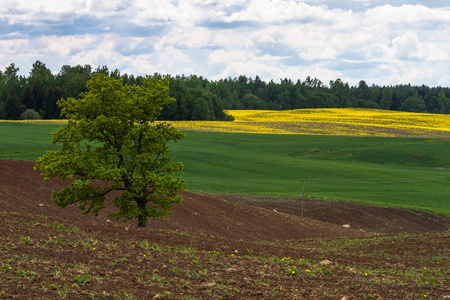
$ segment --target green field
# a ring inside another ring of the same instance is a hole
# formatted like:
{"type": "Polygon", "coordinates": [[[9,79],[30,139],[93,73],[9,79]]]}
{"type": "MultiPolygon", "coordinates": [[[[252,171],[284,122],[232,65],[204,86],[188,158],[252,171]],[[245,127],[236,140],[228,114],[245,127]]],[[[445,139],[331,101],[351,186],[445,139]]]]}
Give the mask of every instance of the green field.
{"type": "MultiPolygon", "coordinates": [[[[184,162],[185,170],[183,177],[188,185],[188,190],[202,192],[300,196],[302,192],[302,179],[305,179],[305,196],[332,200],[351,201],[421,209],[450,215],[450,141],[441,139],[355,137],[333,136],[277,135],[205,132],[189,131],[185,139],[170,146],[176,161],[184,162]]],[[[35,160],[48,150],[56,147],[50,143],[51,137],[50,132],[59,127],[55,125],[41,125],[21,123],[0,123],[0,158],[35,160]]]]}

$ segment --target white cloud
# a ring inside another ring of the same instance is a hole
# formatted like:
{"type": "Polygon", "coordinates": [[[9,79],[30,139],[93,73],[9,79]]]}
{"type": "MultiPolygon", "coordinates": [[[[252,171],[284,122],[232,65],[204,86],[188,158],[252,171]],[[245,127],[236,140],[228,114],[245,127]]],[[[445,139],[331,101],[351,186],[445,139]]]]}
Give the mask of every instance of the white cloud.
{"type": "Polygon", "coordinates": [[[421,54],[420,48],[422,48],[419,40],[417,35],[413,33],[409,32],[393,39],[392,42],[395,57],[401,59],[410,59],[421,58],[422,52],[421,54]]]}
{"type": "Polygon", "coordinates": [[[177,27],[172,30],[166,35],[162,37],[155,47],[158,51],[162,49],[167,46],[175,46],[185,48],[199,48],[208,46],[211,42],[212,35],[210,31],[204,28],[183,28],[177,27]]]}
{"type": "Polygon", "coordinates": [[[175,15],[176,8],[172,5],[170,1],[157,1],[136,0],[134,7],[130,10],[131,14],[128,16],[130,22],[140,25],[149,25],[159,21],[168,21],[175,18],[176,14],[175,15]]]}
{"type": "Polygon", "coordinates": [[[208,57],[208,63],[211,64],[230,64],[236,62],[243,62],[247,60],[248,58],[248,54],[246,51],[238,50],[234,50],[226,51],[222,49],[211,52],[208,57]]]}
{"type": "Polygon", "coordinates": [[[272,79],[267,74],[274,74],[279,73],[280,69],[275,66],[271,66],[270,64],[263,64],[252,61],[237,61],[228,64],[222,73],[216,75],[211,79],[217,80],[230,77],[236,77],[240,75],[245,75],[249,77],[254,77],[258,75],[263,79],[268,80],[272,79]]]}
{"type": "Polygon", "coordinates": [[[419,28],[427,22],[448,22],[450,18],[448,9],[433,9],[423,5],[418,4],[416,5],[405,5],[398,7],[387,5],[379,6],[368,10],[365,14],[365,23],[370,26],[375,24],[379,25],[396,26],[407,28],[415,27],[419,28]]]}
{"type": "Polygon", "coordinates": [[[0,14],[10,22],[14,24],[18,23],[31,24],[39,24],[45,21],[59,21],[63,20],[66,21],[71,20],[80,14],[85,7],[85,1],[77,0],[60,1],[46,0],[35,1],[31,0],[5,0],[0,7],[0,14]]]}
{"type": "Polygon", "coordinates": [[[106,64],[110,69],[119,68],[122,73],[147,74],[155,72],[175,74],[191,72],[213,79],[238,75],[259,76],[268,80],[288,77],[295,81],[309,76],[316,77],[325,83],[338,77],[356,85],[362,78],[368,82],[387,84],[406,83],[450,86],[449,76],[445,75],[450,67],[448,50],[450,46],[450,4],[442,1],[432,7],[429,1],[405,1],[403,6],[394,6],[390,0],[356,0],[340,2],[329,0],[180,0],[176,1],[136,0],[68,0],[64,1],[44,0],[3,0],[0,9],[0,65],[5,66],[14,61],[22,70],[28,70],[35,59],[58,68],[63,64],[90,64],[94,66],[106,64]]]}
{"type": "MultiPolygon", "coordinates": [[[[86,49],[92,49],[98,46],[99,38],[100,37],[91,35],[75,36],[64,36],[48,35],[50,36],[45,36],[27,39],[22,38],[5,40],[1,41],[0,46],[0,53],[6,53],[20,55],[26,54],[31,55],[47,55],[50,57],[55,55],[58,56],[69,56],[74,53],[82,51],[86,49]]],[[[105,44],[102,40],[102,45],[106,45],[105,44]]]]}
{"type": "Polygon", "coordinates": [[[235,21],[251,21],[267,23],[271,23],[273,22],[278,23],[290,20],[298,20],[296,21],[312,19],[326,19],[329,13],[321,7],[308,5],[302,2],[277,0],[252,0],[246,10],[233,13],[226,21],[232,22],[235,21]]]}

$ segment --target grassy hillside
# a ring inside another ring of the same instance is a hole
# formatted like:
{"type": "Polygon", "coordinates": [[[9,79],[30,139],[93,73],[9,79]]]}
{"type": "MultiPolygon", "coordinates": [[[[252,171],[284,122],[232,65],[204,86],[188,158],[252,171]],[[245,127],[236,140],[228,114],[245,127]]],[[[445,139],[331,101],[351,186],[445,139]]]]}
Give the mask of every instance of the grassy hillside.
{"type": "MultiPolygon", "coordinates": [[[[369,138],[338,136],[277,135],[234,133],[203,132],[189,131],[185,139],[171,146],[175,160],[183,162],[185,166],[184,178],[190,191],[206,192],[281,195],[301,195],[301,180],[306,178],[305,193],[308,197],[418,208],[450,215],[450,141],[442,139],[400,138],[369,138]]],[[[0,135],[2,139],[0,146],[0,158],[35,160],[47,150],[55,147],[50,143],[51,137],[50,132],[59,126],[53,125],[18,123],[0,123],[0,135]]]]}
{"type": "Polygon", "coordinates": [[[183,141],[173,146],[173,153],[185,166],[185,177],[189,185],[189,189],[195,191],[291,195],[301,195],[301,180],[306,179],[305,194],[312,197],[420,208],[450,214],[450,146],[448,141],[440,140],[397,138],[371,138],[289,135],[264,135],[188,132],[188,137],[183,141]]]}
{"type": "Polygon", "coordinates": [[[60,125],[35,124],[7,122],[0,122],[0,159],[18,159],[34,161],[40,156],[46,153],[46,151],[61,148],[58,146],[54,146],[51,142],[52,138],[51,131],[59,128],[60,125]]]}

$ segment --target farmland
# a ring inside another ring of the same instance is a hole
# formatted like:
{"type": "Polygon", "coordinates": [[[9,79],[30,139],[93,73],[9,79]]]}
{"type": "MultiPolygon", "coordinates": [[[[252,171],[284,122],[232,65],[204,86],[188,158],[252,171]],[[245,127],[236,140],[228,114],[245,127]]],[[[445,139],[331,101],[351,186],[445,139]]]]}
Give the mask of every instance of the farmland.
{"type": "MultiPolygon", "coordinates": [[[[235,118],[234,122],[224,121],[169,121],[173,125],[181,130],[190,131],[208,131],[242,133],[275,134],[337,135],[354,136],[401,137],[450,137],[450,118],[444,114],[413,113],[393,111],[366,109],[299,109],[297,110],[278,111],[258,110],[230,110],[225,112],[235,118]]],[[[47,124],[64,124],[65,120],[43,120],[9,121],[10,122],[25,122],[47,124]]]]}
{"type": "MultiPolygon", "coordinates": [[[[193,121],[174,122],[175,126],[186,130],[187,138],[170,146],[175,159],[183,162],[185,169],[183,176],[190,191],[198,192],[298,196],[301,192],[301,181],[305,179],[305,195],[311,198],[346,201],[426,210],[450,215],[450,184],[450,149],[448,115],[438,115],[347,109],[326,109],[277,112],[265,111],[234,111],[229,113],[237,116],[235,122],[216,122],[213,127],[209,122],[193,121]],[[310,122],[321,128],[321,134],[293,134],[302,124],[310,122]],[[266,133],[273,129],[282,127],[291,129],[290,135],[283,129],[280,134],[266,133]],[[348,136],[335,129],[339,126],[347,128],[348,136]],[[248,132],[261,132],[254,135],[248,132]],[[338,135],[325,135],[334,132],[338,135]]],[[[0,124],[0,130],[5,142],[0,145],[0,158],[35,160],[54,146],[49,143],[51,130],[57,129],[59,125],[51,124],[14,123],[6,122],[0,124]]]]}
{"type": "MultiPolygon", "coordinates": [[[[352,110],[306,110],[281,112],[260,111],[234,112],[236,121],[211,123],[185,121],[173,124],[186,131],[186,139],[170,145],[175,161],[182,161],[185,167],[183,177],[188,185],[188,192],[183,193],[184,202],[174,208],[174,214],[170,219],[152,221],[147,229],[113,220],[103,211],[99,217],[84,215],[74,206],[59,210],[50,198],[51,191],[65,185],[58,181],[44,183],[38,173],[32,171],[33,162],[48,150],[58,148],[50,143],[50,132],[58,128],[61,121],[45,122],[0,122],[0,181],[0,283],[0,298],[181,299],[344,299],[443,299],[450,296],[449,286],[450,149],[448,115],[405,114],[401,117],[391,112],[352,110]],[[303,179],[305,179],[305,217],[301,219],[299,205],[303,179]]],[[[115,209],[108,203],[105,210],[115,209]]]]}
{"type": "MultiPolygon", "coordinates": [[[[148,229],[137,228],[134,224],[117,222],[102,211],[99,216],[82,215],[75,205],[60,210],[50,199],[51,190],[60,188],[64,184],[55,180],[45,184],[38,173],[32,171],[33,163],[15,160],[0,160],[2,189],[0,195],[0,298],[5,299],[232,299],[415,299],[444,299],[449,296],[450,268],[448,268],[450,250],[448,226],[443,220],[428,214],[347,203],[308,200],[306,204],[306,218],[227,201],[195,193],[183,192],[184,201],[174,207],[174,215],[169,219],[150,222],[148,229]],[[344,228],[341,224],[351,224],[351,228],[344,228]]],[[[112,203],[107,202],[105,210],[113,209],[112,203]]],[[[282,212],[283,208],[278,205],[273,207],[282,212]]],[[[243,198],[250,201],[253,197],[248,195],[243,198]]],[[[282,198],[266,198],[278,201],[282,198]]]]}
{"type": "Polygon", "coordinates": [[[391,111],[360,109],[301,109],[299,110],[277,111],[251,110],[234,110],[226,112],[236,118],[234,122],[194,121],[171,121],[173,125],[181,129],[190,130],[202,130],[209,131],[284,134],[333,135],[360,136],[407,137],[450,137],[450,119],[449,115],[425,114],[391,111]]]}

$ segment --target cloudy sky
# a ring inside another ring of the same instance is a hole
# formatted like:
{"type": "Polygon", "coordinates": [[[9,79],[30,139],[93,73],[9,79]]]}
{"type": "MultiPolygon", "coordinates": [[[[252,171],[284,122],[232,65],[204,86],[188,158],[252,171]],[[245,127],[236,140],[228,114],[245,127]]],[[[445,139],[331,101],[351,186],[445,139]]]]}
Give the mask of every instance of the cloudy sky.
{"type": "Polygon", "coordinates": [[[370,85],[407,84],[437,86],[450,86],[450,0],[389,1],[381,0],[351,0],[347,1],[319,0],[117,0],[0,0],[0,71],[13,61],[20,69],[20,73],[27,76],[33,63],[38,59],[57,74],[63,65],[107,65],[110,70],[118,69],[123,73],[139,75],[158,73],[176,75],[196,74],[212,80],[243,75],[254,78],[257,74],[265,81],[287,78],[304,80],[307,76],[316,77],[326,84],[339,78],[353,86],[363,79],[370,85]]]}

